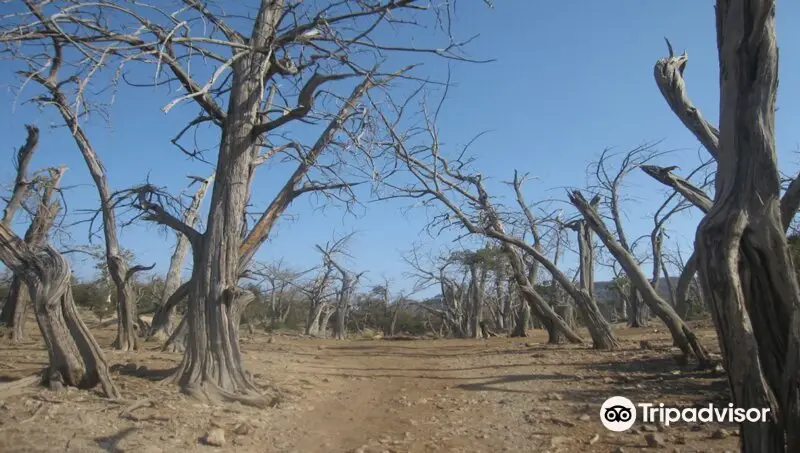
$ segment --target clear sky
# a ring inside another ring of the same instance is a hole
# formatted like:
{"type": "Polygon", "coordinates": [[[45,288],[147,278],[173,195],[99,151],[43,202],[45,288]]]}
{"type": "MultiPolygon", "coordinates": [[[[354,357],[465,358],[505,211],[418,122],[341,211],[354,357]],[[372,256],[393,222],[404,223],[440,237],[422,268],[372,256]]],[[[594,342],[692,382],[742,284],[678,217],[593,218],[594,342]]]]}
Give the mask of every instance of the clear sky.
{"type": "MultiPolygon", "coordinates": [[[[661,163],[690,169],[695,164],[699,145],[668,108],[653,81],[653,63],[667,51],[662,37],[669,37],[678,52],[687,49],[690,58],[685,75],[692,100],[712,123],[718,118],[718,68],[713,2],[700,0],[591,2],[574,0],[558,2],[532,1],[497,1],[493,11],[482,6],[482,2],[459,2],[457,28],[459,36],[481,35],[469,48],[471,57],[497,59],[493,64],[454,64],[451,69],[454,83],[438,125],[444,141],[453,144],[464,143],[483,130],[492,131],[473,147],[481,173],[495,181],[509,180],[515,168],[540,178],[526,186],[528,201],[564,196],[563,186],[584,186],[586,165],[605,147],[629,148],[646,141],[664,140],[662,148],[680,150],[661,163]]],[[[420,233],[428,218],[423,211],[399,212],[409,204],[404,201],[367,203],[358,217],[344,217],[341,210],[330,209],[320,214],[311,198],[298,199],[256,257],[267,261],[281,258],[299,268],[312,266],[319,261],[313,245],[329,240],[334,234],[358,231],[349,250],[354,258],[350,267],[364,271],[376,283],[384,275],[394,279],[399,287],[411,287],[402,275],[406,269],[399,256],[414,243],[443,244],[420,233]]],[[[152,89],[121,89],[112,107],[110,123],[94,123],[87,129],[107,169],[112,188],[120,189],[143,182],[146,177],[177,192],[185,185],[187,174],[207,175],[207,166],[189,161],[168,142],[195,108],[165,115],[158,110],[171,99],[152,89]]],[[[0,180],[6,185],[14,176],[9,162],[12,151],[24,141],[24,123],[35,123],[42,129],[40,148],[31,168],[64,163],[70,169],[63,181],[71,212],[97,206],[97,195],[78,150],[65,131],[50,128],[59,118],[20,102],[7,87],[13,79],[11,64],[0,61],[0,136],[4,137],[0,180]]],[[[781,56],[778,125],[778,139],[782,168],[788,172],[796,171],[800,113],[800,88],[800,34],[796,27],[800,9],[798,2],[778,1],[778,33],[781,56]]],[[[156,272],[165,272],[175,239],[152,226],[133,226],[122,231],[121,244],[135,252],[140,263],[157,263],[156,272]]],[[[627,190],[636,199],[626,203],[630,236],[648,233],[652,212],[660,203],[665,189],[644,175],[634,174],[627,190]]],[[[259,206],[263,206],[285,179],[287,168],[266,166],[254,188],[259,206]]],[[[671,241],[690,245],[697,216],[683,215],[670,224],[671,241]]],[[[448,66],[443,62],[428,62],[422,72],[442,79],[448,66]]],[[[85,224],[71,228],[75,242],[85,242],[87,235],[85,224]]],[[[91,264],[75,262],[80,276],[92,275],[91,264]]],[[[609,277],[608,272],[601,270],[598,281],[609,277]]]]}

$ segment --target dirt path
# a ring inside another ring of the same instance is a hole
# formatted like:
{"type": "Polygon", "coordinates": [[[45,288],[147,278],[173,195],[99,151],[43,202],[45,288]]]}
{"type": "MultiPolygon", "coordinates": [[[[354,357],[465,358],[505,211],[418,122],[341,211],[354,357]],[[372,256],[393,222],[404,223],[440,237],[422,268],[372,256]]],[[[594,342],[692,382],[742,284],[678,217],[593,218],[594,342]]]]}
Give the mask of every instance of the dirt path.
{"type": "MultiPolygon", "coordinates": [[[[625,395],[636,401],[668,402],[684,406],[718,400],[726,394],[722,378],[678,369],[671,355],[671,343],[662,331],[640,330],[621,330],[625,350],[602,354],[584,347],[543,345],[543,335],[528,339],[383,341],[371,340],[339,342],[260,334],[243,339],[246,360],[257,384],[269,392],[278,392],[280,402],[273,409],[257,410],[236,404],[217,407],[200,404],[177,393],[174,388],[154,382],[180,359],[149,344],[134,354],[106,352],[125,399],[148,399],[150,403],[129,413],[120,405],[111,404],[93,393],[73,390],[57,394],[38,389],[0,401],[0,452],[220,452],[333,453],[356,452],[582,452],[649,451],[644,435],[658,434],[667,448],[652,451],[721,452],[736,449],[737,437],[711,438],[720,426],[673,426],[660,433],[634,432],[611,434],[600,425],[599,406],[610,395],[625,395]],[[215,427],[225,431],[224,447],[205,446],[201,438],[215,427]],[[656,349],[640,350],[638,341],[646,338],[656,349]]],[[[0,352],[0,380],[22,377],[45,363],[46,356],[39,341],[18,345],[2,345],[0,352]]],[[[97,333],[104,345],[110,342],[114,329],[104,328],[97,333]]],[[[713,332],[702,331],[705,343],[713,344],[713,332]]],[[[726,426],[727,433],[734,434],[736,427],[726,426]]]]}

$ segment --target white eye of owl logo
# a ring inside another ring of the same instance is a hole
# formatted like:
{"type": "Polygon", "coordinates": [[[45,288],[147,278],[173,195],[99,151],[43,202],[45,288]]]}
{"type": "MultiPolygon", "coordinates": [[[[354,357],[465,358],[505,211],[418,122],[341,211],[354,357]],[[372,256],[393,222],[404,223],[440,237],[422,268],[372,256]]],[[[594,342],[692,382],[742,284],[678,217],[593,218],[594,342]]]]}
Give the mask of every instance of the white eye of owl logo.
{"type": "Polygon", "coordinates": [[[618,396],[614,396],[606,400],[602,405],[600,411],[600,418],[603,425],[611,431],[620,432],[630,429],[636,421],[636,410],[632,401],[624,397],[618,396]]]}

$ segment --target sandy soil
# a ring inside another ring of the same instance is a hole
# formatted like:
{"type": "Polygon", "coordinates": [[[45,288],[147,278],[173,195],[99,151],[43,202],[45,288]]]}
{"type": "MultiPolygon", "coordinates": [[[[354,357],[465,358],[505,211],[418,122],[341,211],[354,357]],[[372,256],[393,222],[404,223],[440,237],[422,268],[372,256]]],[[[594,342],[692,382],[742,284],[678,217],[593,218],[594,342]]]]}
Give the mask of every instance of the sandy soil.
{"type": "MultiPolygon", "coordinates": [[[[257,385],[280,396],[276,407],[260,411],[235,404],[216,407],[201,404],[178,393],[175,388],[157,382],[181,357],[158,351],[158,344],[145,343],[137,353],[120,353],[105,349],[113,374],[127,400],[148,400],[132,411],[129,404],[112,403],[91,392],[71,389],[57,394],[38,387],[0,402],[0,452],[295,452],[299,453],[388,452],[636,452],[640,451],[721,452],[737,450],[736,426],[679,424],[657,431],[655,426],[637,424],[634,430],[617,435],[606,430],[599,421],[599,407],[608,396],[621,395],[636,401],[652,401],[684,406],[727,403],[725,377],[678,368],[667,332],[661,327],[646,329],[618,329],[625,348],[617,352],[597,352],[585,347],[545,345],[546,337],[539,331],[526,339],[385,341],[381,340],[333,341],[260,333],[243,338],[246,361],[257,385]],[[204,436],[216,428],[224,430],[225,444],[221,448],[203,444],[204,436]],[[664,447],[647,448],[647,435],[661,437],[664,447]],[[640,340],[647,340],[654,349],[641,349],[640,340]]],[[[42,343],[37,339],[18,345],[3,343],[0,347],[0,381],[14,380],[37,371],[47,362],[42,343]]],[[[103,345],[110,345],[115,326],[96,327],[92,328],[103,345]]],[[[712,329],[700,329],[701,340],[708,346],[716,344],[712,329]]],[[[38,334],[34,323],[28,332],[38,334]]]]}

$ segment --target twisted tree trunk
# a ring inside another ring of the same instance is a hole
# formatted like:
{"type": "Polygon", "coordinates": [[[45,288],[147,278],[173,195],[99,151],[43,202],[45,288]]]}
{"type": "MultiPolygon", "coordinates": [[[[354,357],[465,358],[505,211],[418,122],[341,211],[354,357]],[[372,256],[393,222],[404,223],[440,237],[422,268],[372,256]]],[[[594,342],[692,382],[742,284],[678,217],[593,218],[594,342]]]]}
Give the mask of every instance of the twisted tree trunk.
{"type": "MultiPolygon", "coordinates": [[[[105,394],[113,398],[119,398],[119,392],[111,380],[106,362],[98,345],[79,316],[73,300],[70,286],[71,272],[68,261],[50,246],[45,246],[41,251],[35,251],[0,222],[0,260],[10,269],[23,278],[29,289],[33,302],[35,314],[49,355],[49,366],[43,379],[55,390],[65,385],[88,389],[100,384],[105,394]]],[[[51,210],[41,206],[33,222],[50,223],[51,210]]]]}

